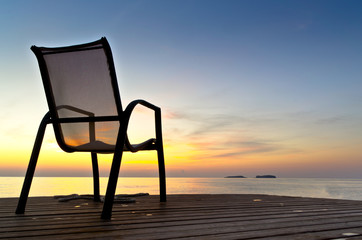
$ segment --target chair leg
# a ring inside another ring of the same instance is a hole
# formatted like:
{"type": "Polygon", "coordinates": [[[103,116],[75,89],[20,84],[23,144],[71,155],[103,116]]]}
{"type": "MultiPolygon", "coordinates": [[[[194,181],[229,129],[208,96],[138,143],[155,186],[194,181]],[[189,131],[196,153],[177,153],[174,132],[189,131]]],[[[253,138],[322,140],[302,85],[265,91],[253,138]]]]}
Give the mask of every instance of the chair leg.
{"type": "Polygon", "coordinates": [[[160,194],[160,202],[166,202],[166,177],[165,170],[164,155],[162,143],[161,145],[157,151],[158,159],[159,177],[159,182],[160,188],[159,186],[160,194]]]}
{"type": "Polygon", "coordinates": [[[160,198],[160,202],[166,202],[166,178],[165,169],[164,156],[163,147],[162,132],[161,115],[161,111],[162,110],[158,109],[155,112],[155,124],[157,144],[158,165],[159,170],[160,198]]]}
{"type": "Polygon", "coordinates": [[[100,202],[100,193],[99,176],[99,172],[98,163],[97,154],[95,153],[91,153],[92,165],[93,175],[93,179],[94,197],[94,201],[96,202],[100,202]]]}
{"type": "Polygon", "coordinates": [[[120,129],[117,139],[117,143],[116,145],[111,168],[107,187],[101,218],[106,220],[110,219],[112,214],[112,210],[117,183],[118,180],[121,163],[123,152],[123,148],[125,143],[125,139],[127,127],[120,129]]]}
{"type": "Polygon", "coordinates": [[[44,136],[46,128],[46,126],[49,122],[50,116],[49,118],[49,114],[46,114],[41,122],[39,127],[34,145],[29,163],[24,181],[20,197],[19,196],[18,206],[17,204],[16,214],[22,214],[25,212],[25,208],[29,193],[36,166],[39,154],[44,136]]]}
{"type": "Polygon", "coordinates": [[[114,199],[119,173],[120,168],[121,164],[121,161],[123,150],[118,150],[120,151],[115,152],[112,164],[108,182],[103,208],[101,216],[102,219],[109,219],[111,218],[114,199]],[[117,152],[117,157],[116,155],[117,152]]]}

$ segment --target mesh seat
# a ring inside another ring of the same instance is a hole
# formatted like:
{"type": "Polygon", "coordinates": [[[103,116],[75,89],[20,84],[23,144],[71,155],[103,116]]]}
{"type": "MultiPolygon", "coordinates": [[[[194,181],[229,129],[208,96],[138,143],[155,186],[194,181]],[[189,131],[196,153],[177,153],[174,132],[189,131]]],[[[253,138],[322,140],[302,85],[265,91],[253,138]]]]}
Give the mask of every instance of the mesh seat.
{"type": "Polygon", "coordinates": [[[112,208],[123,151],[136,152],[142,150],[157,150],[160,184],[160,201],[166,201],[166,194],[165,171],[162,139],[161,120],[161,112],[160,108],[144,100],[134,100],[123,111],[111,50],[106,37],[101,39],[90,43],[64,47],[52,48],[31,46],[31,48],[37,57],[46,95],[49,111],[44,117],[40,125],[25,178],[16,213],[24,213],[27,200],[46,126],[52,124],[57,142],[61,149],[67,152],[90,152],[92,161],[94,185],[94,200],[98,202],[100,198],[99,189],[99,179],[97,153],[114,153],[102,214],[102,218],[107,219],[111,217],[112,208]],[[133,110],[138,104],[155,111],[155,129],[156,137],[138,144],[131,144],[128,139],[127,132],[128,124],[133,110]]]}
{"type": "MultiPolygon", "coordinates": [[[[113,153],[115,149],[115,145],[108,144],[101,141],[93,141],[91,142],[77,146],[74,148],[78,151],[83,151],[87,152],[91,151],[101,153],[113,153]]],[[[156,143],[156,139],[153,138],[138,144],[132,144],[133,148],[135,148],[139,150],[150,150],[154,149],[156,143]]],[[[123,149],[123,151],[128,151],[127,147],[125,145],[123,149]]]]}

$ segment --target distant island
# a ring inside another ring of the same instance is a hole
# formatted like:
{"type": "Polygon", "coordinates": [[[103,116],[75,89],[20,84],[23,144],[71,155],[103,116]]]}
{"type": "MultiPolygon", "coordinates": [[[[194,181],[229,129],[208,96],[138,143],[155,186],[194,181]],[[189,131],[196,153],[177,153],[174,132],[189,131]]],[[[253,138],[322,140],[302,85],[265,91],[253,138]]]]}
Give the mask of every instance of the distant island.
{"type": "Polygon", "coordinates": [[[276,178],[276,176],[272,175],[257,175],[256,178],[276,178]]]}
{"type": "MultiPolygon", "coordinates": [[[[276,176],[272,175],[257,175],[256,178],[276,178],[276,176]]],[[[247,177],[240,175],[236,175],[234,176],[227,176],[223,178],[247,178],[247,177]]]]}
{"type": "Polygon", "coordinates": [[[247,178],[245,177],[240,175],[238,176],[227,176],[224,178],[247,178]]]}

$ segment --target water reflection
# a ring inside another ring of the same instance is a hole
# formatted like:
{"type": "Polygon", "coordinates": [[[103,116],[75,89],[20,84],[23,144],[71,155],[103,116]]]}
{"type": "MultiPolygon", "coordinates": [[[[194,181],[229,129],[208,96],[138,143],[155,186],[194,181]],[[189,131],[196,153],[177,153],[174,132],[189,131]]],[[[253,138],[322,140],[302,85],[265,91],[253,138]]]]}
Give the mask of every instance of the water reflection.
{"type": "MultiPolygon", "coordinates": [[[[332,198],[362,200],[362,180],[342,179],[303,179],[291,178],[263,179],[247,178],[243,179],[221,178],[167,178],[167,190],[168,194],[263,194],[310,197],[332,198]]],[[[30,196],[48,196],[72,194],[91,194],[93,191],[93,181],[91,177],[53,177],[35,177],[30,192],[30,196]]],[[[159,194],[158,178],[119,178],[116,194],[131,194],[140,193],[159,194]]],[[[18,197],[20,193],[23,181],[23,177],[0,177],[0,197],[18,197]]],[[[108,178],[100,178],[101,194],[105,194],[108,178]]]]}

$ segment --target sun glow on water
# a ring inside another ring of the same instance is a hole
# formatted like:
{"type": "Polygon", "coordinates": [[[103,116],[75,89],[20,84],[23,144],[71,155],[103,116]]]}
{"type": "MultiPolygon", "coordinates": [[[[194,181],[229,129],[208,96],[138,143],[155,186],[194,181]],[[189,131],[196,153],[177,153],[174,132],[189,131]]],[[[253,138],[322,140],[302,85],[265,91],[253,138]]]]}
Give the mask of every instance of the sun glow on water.
{"type": "MultiPolygon", "coordinates": [[[[245,178],[241,179],[219,178],[167,178],[167,194],[264,194],[288,196],[293,196],[361,200],[362,200],[362,179],[345,179],[285,178],[267,179],[245,178]]],[[[30,196],[49,196],[75,194],[92,194],[93,190],[92,178],[88,177],[35,177],[30,192],[30,196]]],[[[125,178],[121,177],[118,180],[116,194],[124,194],[147,193],[154,195],[159,195],[159,183],[157,177],[147,178],[125,178]]],[[[19,196],[24,177],[0,177],[0,197],[19,197],[19,196]]],[[[108,178],[102,177],[100,180],[100,194],[104,195],[107,185],[108,178]]]]}

